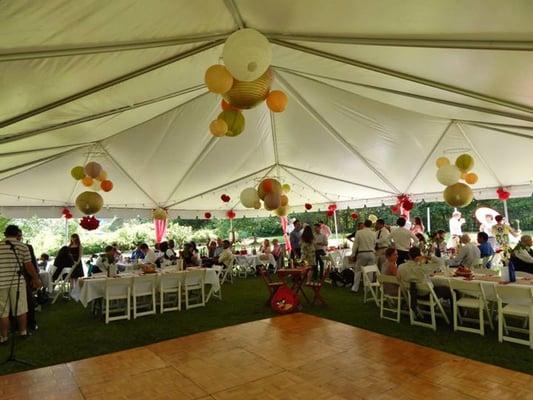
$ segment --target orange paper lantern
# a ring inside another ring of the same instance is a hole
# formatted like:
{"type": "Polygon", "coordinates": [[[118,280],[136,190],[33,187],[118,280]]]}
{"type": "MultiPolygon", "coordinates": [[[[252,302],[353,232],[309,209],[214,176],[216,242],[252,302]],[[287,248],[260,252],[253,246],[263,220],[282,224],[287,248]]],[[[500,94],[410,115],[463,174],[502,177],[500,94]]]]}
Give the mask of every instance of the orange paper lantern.
{"type": "Polygon", "coordinates": [[[108,192],[112,190],[113,189],[113,185],[112,181],[108,180],[103,180],[100,185],[101,189],[105,192],[108,192]]]}
{"type": "Polygon", "coordinates": [[[274,112],[283,112],[287,106],[288,98],[284,92],[277,90],[275,90],[270,92],[266,99],[266,103],[269,109],[274,112]]]}
{"type": "Polygon", "coordinates": [[[281,194],[282,188],[280,182],[275,179],[267,178],[268,179],[265,179],[259,184],[258,189],[258,194],[261,200],[265,200],[265,195],[268,193],[277,192],[275,193],[281,194]]]}
{"type": "Polygon", "coordinates": [[[228,125],[225,120],[221,119],[214,119],[210,124],[209,128],[212,135],[216,137],[221,137],[225,135],[228,131],[228,125]]]}
{"type": "Polygon", "coordinates": [[[225,66],[219,64],[215,64],[208,68],[205,74],[205,83],[208,88],[211,92],[221,94],[225,93],[230,90],[232,86],[234,81],[232,76],[225,66]]]}
{"type": "Polygon", "coordinates": [[[82,180],[83,185],[87,187],[93,186],[92,185],[94,181],[93,178],[89,176],[85,176],[82,180]]]}
{"type": "Polygon", "coordinates": [[[285,195],[281,195],[281,206],[284,207],[288,205],[289,200],[287,196],[285,195]]]}
{"type": "Polygon", "coordinates": [[[468,173],[467,175],[466,173],[465,179],[464,177],[465,182],[469,184],[473,184],[477,183],[478,179],[478,178],[477,174],[473,173],[468,173]]]}

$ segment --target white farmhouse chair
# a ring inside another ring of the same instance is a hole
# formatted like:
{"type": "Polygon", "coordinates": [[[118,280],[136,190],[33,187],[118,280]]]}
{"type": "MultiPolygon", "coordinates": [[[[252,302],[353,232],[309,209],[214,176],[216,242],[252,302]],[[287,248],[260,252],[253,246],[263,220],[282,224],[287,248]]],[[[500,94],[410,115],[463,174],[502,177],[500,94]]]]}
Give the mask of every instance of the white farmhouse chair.
{"type": "Polygon", "coordinates": [[[498,334],[499,342],[507,341],[520,344],[528,345],[533,350],[533,288],[527,286],[509,285],[497,285],[496,290],[498,309],[498,334]],[[522,319],[524,323],[523,327],[510,326],[505,319],[506,316],[518,319],[522,319]],[[510,331],[517,332],[528,335],[528,340],[511,336],[510,331]],[[525,329],[528,323],[530,329],[525,329]]]}
{"type": "Polygon", "coordinates": [[[488,302],[481,282],[471,282],[455,279],[449,279],[449,283],[452,295],[453,303],[453,315],[454,331],[462,331],[476,333],[484,336],[485,330],[484,314],[486,313],[491,330],[493,329],[492,316],[488,306],[488,302]],[[461,309],[478,310],[479,315],[478,319],[463,317],[461,315],[461,309]],[[476,322],[480,325],[478,329],[469,327],[463,325],[463,321],[476,322]]]}
{"type": "Polygon", "coordinates": [[[363,280],[364,298],[364,303],[366,303],[368,293],[370,293],[375,303],[379,307],[380,305],[378,299],[378,291],[380,287],[380,283],[378,281],[374,276],[380,276],[381,274],[377,266],[378,265],[370,265],[361,267],[363,280]]]}
{"type": "Polygon", "coordinates": [[[106,279],[105,284],[105,293],[104,297],[105,307],[105,323],[107,324],[111,321],[126,319],[126,320],[130,320],[130,285],[131,283],[129,279],[120,279],[106,279]],[[111,313],[117,311],[124,311],[122,314],[111,316],[111,313]],[[112,308],[112,303],[119,303],[119,305],[112,308]],[[120,303],[126,303],[125,307],[121,307],[120,303]]]}
{"type": "Polygon", "coordinates": [[[431,319],[431,323],[429,323],[416,319],[416,314],[413,306],[413,300],[410,291],[407,289],[409,311],[411,325],[426,327],[430,328],[436,331],[436,317],[438,316],[443,318],[447,324],[450,324],[449,320],[439,299],[436,295],[431,284],[425,283],[422,284],[418,284],[419,289],[425,289],[429,294],[428,299],[417,298],[417,313],[424,314],[429,314],[431,319]],[[421,309],[420,306],[428,307],[428,310],[421,309]]]}
{"type": "Polygon", "coordinates": [[[396,276],[395,276],[381,274],[377,276],[377,280],[380,285],[380,319],[388,319],[396,322],[400,322],[401,314],[402,293],[402,289],[399,281],[396,276]],[[388,294],[385,290],[385,285],[395,286],[396,294],[388,294]],[[385,315],[385,313],[395,313],[395,318],[385,315]],[[388,304],[393,304],[396,306],[394,308],[388,304]]]}
{"type": "Polygon", "coordinates": [[[160,279],[159,291],[160,297],[160,313],[171,311],[181,310],[181,277],[183,273],[177,272],[173,272],[171,273],[161,274],[160,279]]]}
{"type": "Polygon", "coordinates": [[[186,309],[205,306],[205,270],[201,269],[188,269],[185,275],[184,286],[186,309]],[[190,304],[190,297],[189,292],[199,291],[198,299],[198,303],[190,304]]]}
{"type": "Polygon", "coordinates": [[[152,315],[156,313],[156,274],[152,275],[146,275],[133,278],[132,290],[133,304],[133,318],[135,319],[139,316],[152,315]],[[139,301],[137,300],[142,297],[149,297],[149,301],[139,301]],[[147,310],[139,312],[138,308],[147,308],[147,310]]]}

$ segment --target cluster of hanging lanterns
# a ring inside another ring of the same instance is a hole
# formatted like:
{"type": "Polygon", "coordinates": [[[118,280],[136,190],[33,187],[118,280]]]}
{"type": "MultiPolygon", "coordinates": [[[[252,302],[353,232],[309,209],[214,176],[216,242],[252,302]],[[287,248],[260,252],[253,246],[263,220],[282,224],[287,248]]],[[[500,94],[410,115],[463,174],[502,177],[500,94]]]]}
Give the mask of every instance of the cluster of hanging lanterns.
{"type": "Polygon", "coordinates": [[[477,174],[471,172],[474,166],[474,158],[468,154],[463,154],[456,158],[455,164],[451,164],[450,160],[446,157],[440,157],[435,161],[438,168],[437,175],[437,180],[446,187],[443,193],[444,201],[451,206],[460,208],[468,206],[473,201],[473,191],[469,185],[475,184],[478,180],[477,174]],[[460,182],[462,180],[465,182],[460,182]]]}
{"type": "Polygon", "coordinates": [[[256,30],[247,28],[239,30],[230,35],[224,45],[222,57],[224,64],[216,64],[209,67],[205,74],[205,84],[211,92],[222,95],[221,107],[222,111],[215,120],[210,123],[210,132],[217,137],[227,136],[232,137],[240,135],[245,127],[245,120],[242,110],[250,109],[265,101],[268,108],[274,112],[283,112],[287,104],[287,96],[280,90],[270,90],[273,79],[273,73],[270,67],[272,52],[271,46],[267,38],[256,30]]]}
{"type": "Polygon", "coordinates": [[[105,192],[110,192],[113,188],[113,183],[108,178],[108,174],[99,163],[92,161],[83,166],[77,166],[71,169],[71,176],[76,180],[80,182],[88,189],[78,195],[75,201],[76,206],[84,215],[93,215],[99,212],[103,206],[104,202],[102,196],[97,192],[101,190],[105,192]]]}
{"type": "Polygon", "coordinates": [[[244,207],[249,208],[259,209],[263,207],[268,211],[272,211],[279,216],[287,216],[289,212],[289,200],[287,195],[291,189],[290,185],[286,184],[281,184],[278,180],[271,178],[266,178],[260,182],[257,188],[250,187],[243,190],[240,195],[240,201],[244,207]]]}

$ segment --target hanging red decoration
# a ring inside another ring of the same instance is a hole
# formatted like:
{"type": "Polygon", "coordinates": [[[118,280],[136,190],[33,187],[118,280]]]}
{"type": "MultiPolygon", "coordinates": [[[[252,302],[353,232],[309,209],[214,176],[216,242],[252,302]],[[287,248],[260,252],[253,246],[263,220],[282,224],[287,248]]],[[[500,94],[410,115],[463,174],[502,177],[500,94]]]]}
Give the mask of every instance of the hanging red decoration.
{"type": "Polygon", "coordinates": [[[87,230],[94,230],[98,228],[99,226],[100,221],[93,216],[85,216],[80,220],[79,225],[83,228],[87,230]]]}
{"type": "Polygon", "coordinates": [[[357,220],[359,216],[356,212],[352,212],[354,213],[351,213],[351,217],[353,220],[357,220]]]}
{"type": "Polygon", "coordinates": [[[71,213],[70,209],[66,208],[63,208],[62,213],[63,216],[68,220],[73,218],[73,214],[71,213]]]}
{"type": "Polygon", "coordinates": [[[226,203],[230,201],[231,199],[232,198],[228,195],[224,194],[222,194],[220,198],[221,198],[222,201],[226,203]]]}
{"type": "Polygon", "coordinates": [[[231,220],[235,218],[236,217],[236,213],[232,210],[228,210],[230,211],[227,211],[226,216],[231,220]]]}
{"type": "Polygon", "coordinates": [[[508,200],[510,197],[511,193],[505,189],[501,187],[496,190],[496,191],[499,200],[504,201],[508,200]]]}
{"type": "Polygon", "coordinates": [[[335,211],[337,209],[337,205],[335,204],[331,204],[328,206],[328,210],[335,211]]]}
{"type": "Polygon", "coordinates": [[[306,210],[311,210],[312,208],[312,204],[308,203],[304,203],[306,204],[304,206],[306,210]]]}
{"type": "Polygon", "coordinates": [[[407,199],[402,204],[404,210],[407,211],[411,211],[413,209],[414,205],[414,204],[411,200],[407,199]]]}
{"type": "Polygon", "coordinates": [[[210,212],[205,212],[204,214],[204,218],[207,219],[211,219],[212,215],[210,212]]]}
{"type": "Polygon", "coordinates": [[[334,211],[330,209],[331,210],[327,210],[326,214],[328,218],[330,218],[334,216],[334,211]]]}

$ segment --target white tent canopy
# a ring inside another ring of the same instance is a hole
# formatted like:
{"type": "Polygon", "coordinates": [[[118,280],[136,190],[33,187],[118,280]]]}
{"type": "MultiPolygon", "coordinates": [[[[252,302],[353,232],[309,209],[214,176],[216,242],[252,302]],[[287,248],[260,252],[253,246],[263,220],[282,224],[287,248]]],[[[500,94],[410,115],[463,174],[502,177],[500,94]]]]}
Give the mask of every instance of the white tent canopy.
{"type": "Polygon", "coordinates": [[[59,208],[71,205],[83,188],[70,177],[70,169],[91,159],[102,163],[116,187],[104,196],[106,206],[100,215],[145,216],[156,206],[168,207],[173,216],[202,217],[205,210],[219,215],[233,207],[239,216],[262,214],[255,210],[246,210],[238,202],[240,190],[257,184],[264,176],[274,176],[291,185],[290,204],[298,211],[308,202],[323,210],[328,202],[353,207],[394,203],[397,193],[411,193],[415,199],[440,200],[443,187],[435,180],[435,158],[444,155],[453,158],[464,152],[474,155],[479,182],[473,187],[476,198],[494,198],[496,187],[507,186],[514,197],[532,195],[533,116],[533,2],[526,0],[509,2],[482,0],[465,2],[427,1],[302,0],[282,1],[221,0],[136,2],[129,0],[75,2],[55,0],[41,2],[15,0],[3,2],[0,11],[0,213],[13,216],[60,216],[59,208]],[[244,133],[236,138],[214,138],[207,127],[220,110],[220,97],[208,92],[202,81],[206,68],[220,60],[224,39],[240,27],[254,28],[267,35],[273,46],[274,87],[285,91],[290,99],[285,113],[271,114],[264,104],[245,112],[246,126],[244,133]],[[233,198],[228,205],[219,200],[224,192],[233,198]]]}

